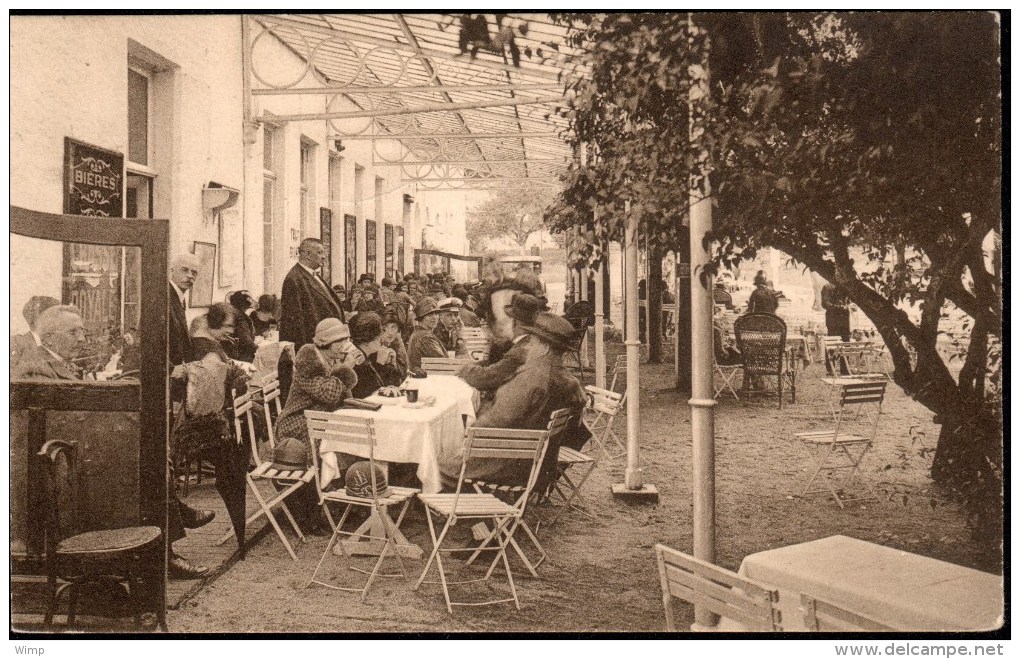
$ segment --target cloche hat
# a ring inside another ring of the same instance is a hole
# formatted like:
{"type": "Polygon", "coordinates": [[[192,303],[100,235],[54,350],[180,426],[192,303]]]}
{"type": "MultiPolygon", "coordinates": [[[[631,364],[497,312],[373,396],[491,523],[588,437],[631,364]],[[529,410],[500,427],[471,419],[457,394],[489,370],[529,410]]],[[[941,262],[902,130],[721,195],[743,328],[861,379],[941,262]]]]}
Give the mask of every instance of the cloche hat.
{"type": "Polygon", "coordinates": [[[314,344],[318,347],[323,348],[328,346],[335,342],[346,338],[350,338],[351,334],[348,326],[336,318],[325,318],[317,324],[315,333],[313,339],[314,344]]]}

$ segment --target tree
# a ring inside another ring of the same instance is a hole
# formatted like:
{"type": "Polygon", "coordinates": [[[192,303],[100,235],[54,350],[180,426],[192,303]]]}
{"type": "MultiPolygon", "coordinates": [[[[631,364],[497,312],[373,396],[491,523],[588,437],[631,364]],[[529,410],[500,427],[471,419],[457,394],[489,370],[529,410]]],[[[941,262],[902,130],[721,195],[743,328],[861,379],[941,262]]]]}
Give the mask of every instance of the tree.
{"type": "Polygon", "coordinates": [[[904,391],[937,414],[942,426],[931,476],[964,492],[985,527],[1001,523],[1002,427],[999,390],[1002,311],[998,254],[987,255],[986,245],[1001,236],[1001,102],[999,25],[993,13],[933,13],[781,14],[696,14],[692,31],[686,15],[559,15],[574,43],[587,52],[586,77],[571,77],[566,84],[576,97],[567,110],[576,138],[603,156],[586,172],[574,167],[548,220],[555,226],[580,224],[596,236],[618,235],[623,218],[622,199],[632,199],[646,235],[670,245],[685,227],[688,175],[710,177],[714,208],[714,234],[690,237],[712,246],[717,264],[730,265],[764,247],[776,247],[843,289],[876,326],[895,363],[894,380],[904,391]],[[940,317],[955,309],[967,315],[971,338],[961,372],[955,379],[938,349],[940,317]],[[708,57],[712,92],[688,108],[688,64],[708,57]],[[701,131],[695,144],[688,138],[688,111],[701,131]],[[920,304],[920,320],[913,320],[902,306],[920,304]],[[899,246],[909,246],[911,258],[895,259],[899,246]],[[707,149],[707,163],[696,160],[707,149]]]}
{"type": "Polygon", "coordinates": [[[524,185],[504,190],[499,190],[474,211],[469,213],[466,228],[466,234],[471,243],[471,250],[476,253],[483,252],[488,239],[508,238],[514,241],[523,250],[529,237],[534,233],[544,228],[543,215],[546,208],[556,198],[556,191],[547,186],[524,185]]]}

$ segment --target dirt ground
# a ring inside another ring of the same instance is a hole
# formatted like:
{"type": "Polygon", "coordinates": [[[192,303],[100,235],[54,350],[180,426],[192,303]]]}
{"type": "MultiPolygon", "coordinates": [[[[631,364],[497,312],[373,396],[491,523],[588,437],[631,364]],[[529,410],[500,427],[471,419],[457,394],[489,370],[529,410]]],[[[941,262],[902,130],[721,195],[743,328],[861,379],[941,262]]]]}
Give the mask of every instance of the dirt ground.
{"type": "MultiPolygon", "coordinates": [[[[687,552],[692,550],[692,492],[690,415],[686,397],[672,389],[672,365],[643,365],[641,456],[646,481],[654,484],[661,494],[658,505],[625,504],[613,499],[609,486],[623,480],[624,458],[601,464],[585,487],[586,502],[595,519],[570,511],[553,528],[540,528],[539,536],[550,556],[533,579],[514,562],[521,612],[506,604],[446,611],[439,585],[426,585],[416,592],[402,579],[378,580],[364,604],[356,594],[305,586],[328,540],[317,536],[298,548],[298,561],[292,562],[276,537],[270,533],[237,564],[169,615],[171,632],[307,632],[653,632],[665,629],[653,545],[658,541],[687,552]]],[[[908,429],[917,424],[931,448],[938,433],[930,413],[890,385],[875,447],[866,460],[864,476],[882,497],[841,510],[831,499],[797,497],[808,477],[809,455],[792,433],[828,426],[824,367],[816,362],[800,374],[796,403],[779,410],[774,398],[742,404],[725,397],[716,408],[717,564],[736,570],[744,556],[763,550],[841,534],[988,571],[1001,571],[996,558],[985,555],[973,541],[960,509],[934,491],[927,474],[930,458],[917,455],[919,444],[912,444],[908,429]]],[[[431,547],[422,510],[417,503],[402,527],[410,539],[428,551],[431,547]]],[[[678,629],[689,627],[693,610],[682,604],[676,607],[678,629]]],[[[331,556],[326,572],[349,573],[331,556]]],[[[416,578],[424,562],[407,561],[408,569],[416,578]]],[[[469,593],[491,597],[485,586],[474,585],[469,593]]],[[[625,437],[625,416],[617,420],[618,432],[625,437]]],[[[495,592],[506,593],[497,573],[495,592]]]]}

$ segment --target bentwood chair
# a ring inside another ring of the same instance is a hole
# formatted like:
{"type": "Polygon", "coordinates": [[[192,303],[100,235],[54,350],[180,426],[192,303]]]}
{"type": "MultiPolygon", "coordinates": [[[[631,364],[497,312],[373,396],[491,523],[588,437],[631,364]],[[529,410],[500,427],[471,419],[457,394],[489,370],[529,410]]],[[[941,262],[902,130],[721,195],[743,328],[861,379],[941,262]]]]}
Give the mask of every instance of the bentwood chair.
{"type": "Polygon", "coordinates": [[[423,357],[421,361],[421,368],[431,375],[455,375],[462,368],[467,365],[476,363],[472,359],[462,358],[433,358],[423,357]]]}
{"type": "Polygon", "coordinates": [[[414,588],[419,589],[435,562],[448,611],[453,613],[453,606],[479,606],[512,601],[519,610],[520,605],[507,553],[524,513],[525,507],[537,480],[548,442],[549,430],[523,430],[471,427],[466,434],[457,488],[454,493],[424,494],[418,496],[426,507],[429,530],[433,543],[433,550],[414,588]],[[460,521],[489,522],[495,526],[481,551],[496,553],[483,577],[449,582],[443,555],[458,552],[479,552],[473,547],[447,547],[450,529],[460,521]],[[506,503],[493,494],[466,491],[466,467],[475,458],[486,458],[527,461],[530,465],[527,482],[515,503],[506,503]],[[455,585],[488,581],[499,563],[503,566],[510,591],[510,597],[479,601],[454,601],[450,595],[450,585],[455,585]],[[441,531],[436,532],[436,519],[442,521],[441,531]]]}
{"type": "Polygon", "coordinates": [[[305,410],[312,445],[313,471],[320,504],[325,512],[333,533],[306,587],[316,584],[337,590],[360,593],[363,602],[377,576],[408,578],[397,540],[400,536],[397,530],[412,499],[420,490],[412,488],[390,486],[387,492],[380,493],[376,477],[377,466],[375,451],[377,441],[373,419],[341,414],[305,410]],[[331,440],[342,451],[354,454],[362,453],[367,450],[371,476],[371,498],[349,495],[344,489],[325,491],[320,474],[320,445],[323,440],[331,440]],[[349,569],[369,575],[362,588],[346,587],[322,580],[318,576],[323,564],[336,545],[345,558],[350,559],[344,545],[343,536],[350,537],[353,541],[380,544],[378,556],[370,572],[351,565],[349,569]],[[353,507],[369,508],[374,523],[365,531],[344,532],[343,526],[353,507]],[[381,573],[380,570],[387,554],[397,559],[401,573],[381,573]],[[330,503],[344,505],[344,510],[339,521],[335,522],[329,507],[330,503]],[[390,507],[399,507],[400,511],[395,522],[389,514],[390,507]]]}
{"type": "Polygon", "coordinates": [[[139,627],[146,599],[142,593],[145,580],[155,588],[158,600],[155,610],[159,626],[165,631],[167,627],[162,605],[163,575],[152,568],[161,564],[159,557],[164,550],[161,528],[153,526],[130,527],[74,533],[74,526],[80,519],[77,507],[82,498],[77,461],[77,443],[61,440],[49,440],[36,455],[44,464],[45,565],[49,590],[49,600],[44,619],[46,625],[51,626],[62,594],[68,592],[67,625],[74,625],[80,589],[89,584],[112,582],[124,589],[130,599],[135,625],[139,627]]]}
{"type": "Polygon", "coordinates": [[[810,596],[805,594],[801,594],[801,608],[804,613],[804,624],[807,631],[830,632],[849,632],[902,631],[885,625],[862,615],[836,605],[810,596]]]}
{"type": "Polygon", "coordinates": [[[764,584],[748,579],[730,571],[657,543],[655,548],[660,577],[667,631],[677,631],[673,614],[673,597],[703,607],[708,611],[739,623],[748,631],[777,631],[781,629],[781,614],[776,605],[778,601],[778,591],[764,584]]]}
{"type": "MultiPolygon", "coordinates": [[[[840,507],[844,508],[844,501],[858,500],[866,497],[849,498],[845,491],[854,476],[858,474],[863,460],[873,443],[877,433],[882,404],[887,384],[886,380],[876,380],[857,384],[843,384],[834,429],[797,433],[796,437],[810,446],[816,454],[817,465],[802,494],[830,493],[840,507]],[[826,488],[811,490],[812,486],[821,475],[826,488]],[[840,479],[833,478],[838,472],[845,472],[845,476],[840,479]],[[869,413],[862,415],[870,407],[869,413]]],[[[870,486],[865,482],[866,487],[870,490],[870,486]]]]}
{"type": "MultiPolygon", "coordinates": [[[[258,442],[256,436],[252,409],[254,393],[250,392],[235,397],[233,401],[233,411],[235,434],[240,440],[247,435],[255,468],[246,474],[247,485],[257,501],[258,509],[246,518],[246,528],[260,517],[265,516],[284,545],[292,559],[296,561],[297,557],[281,526],[272,512],[273,508],[280,508],[296,535],[304,542],[304,536],[286,504],[286,499],[293,495],[302,486],[312,481],[314,474],[313,469],[281,470],[273,467],[272,455],[275,448],[275,440],[270,422],[268,439],[269,459],[263,460],[260,456],[258,442]],[[258,482],[267,481],[282,487],[268,500],[258,488],[258,482]]],[[[229,530],[217,541],[218,545],[225,543],[233,534],[233,530],[229,530]]],[[[268,405],[263,407],[268,420],[268,405]]]]}
{"type": "Polygon", "coordinates": [[[782,409],[784,384],[788,384],[791,395],[791,402],[795,402],[796,371],[789,357],[786,347],[786,323],[780,318],[772,314],[754,313],[739,317],[734,323],[737,346],[743,358],[743,370],[744,374],[742,392],[746,398],[752,393],[771,393],[766,387],[771,386],[773,378],[779,401],[779,409],[782,409]],[[752,391],[752,387],[761,388],[757,391],[752,391]]]}

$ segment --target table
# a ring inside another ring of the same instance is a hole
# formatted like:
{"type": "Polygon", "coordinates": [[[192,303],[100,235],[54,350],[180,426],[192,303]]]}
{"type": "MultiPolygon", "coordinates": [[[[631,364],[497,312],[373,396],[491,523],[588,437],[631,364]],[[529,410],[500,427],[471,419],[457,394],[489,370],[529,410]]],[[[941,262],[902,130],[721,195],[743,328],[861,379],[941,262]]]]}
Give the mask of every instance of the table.
{"type": "Polygon", "coordinates": [[[790,357],[801,363],[803,368],[808,367],[812,362],[812,353],[807,336],[799,334],[787,334],[786,341],[787,350],[790,351],[790,357]]]}
{"type": "Polygon", "coordinates": [[[805,631],[800,603],[801,592],[843,607],[888,626],[907,631],[981,631],[995,629],[1003,624],[1003,577],[842,535],[822,539],[749,555],[742,562],[739,572],[742,576],[777,587],[784,631],[805,631]]]}

